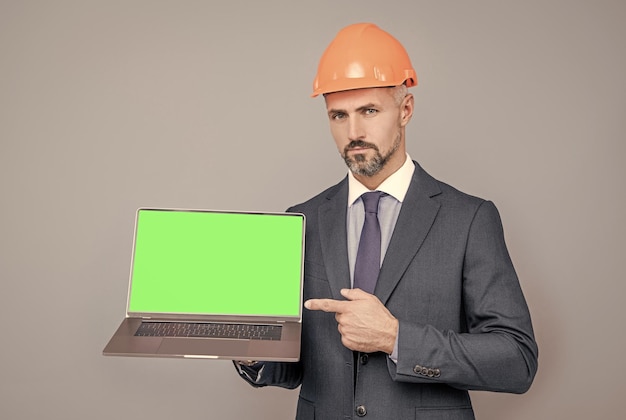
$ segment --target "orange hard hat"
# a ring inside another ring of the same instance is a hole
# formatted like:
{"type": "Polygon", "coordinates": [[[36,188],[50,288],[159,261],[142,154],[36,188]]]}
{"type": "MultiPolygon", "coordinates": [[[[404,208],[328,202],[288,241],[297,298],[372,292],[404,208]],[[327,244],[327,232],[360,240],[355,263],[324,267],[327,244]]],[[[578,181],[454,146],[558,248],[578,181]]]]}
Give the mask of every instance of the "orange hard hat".
{"type": "Polygon", "coordinates": [[[312,97],[327,93],[364,88],[397,86],[405,83],[409,87],[417,85],[417,76],[404,47],[392,36],[375,25],[370,23],[359,23],[350,25],[340,30],[321,57],[313,86],[313,92],[312,97]]]}

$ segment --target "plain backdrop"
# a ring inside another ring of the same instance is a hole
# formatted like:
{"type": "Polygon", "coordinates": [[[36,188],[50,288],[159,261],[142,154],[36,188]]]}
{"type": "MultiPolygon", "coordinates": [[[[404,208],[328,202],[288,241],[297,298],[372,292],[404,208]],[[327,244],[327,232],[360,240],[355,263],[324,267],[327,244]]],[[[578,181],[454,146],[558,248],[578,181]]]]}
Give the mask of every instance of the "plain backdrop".
{"type": "Polygon", "coordinates": [[[619,0],[336,1],[138,1],[46,1],[0,0],[0,419],[292,419],[298,391],[251,388],[237,377],[230,362],[104,357],[100,352],[124,316],[135,208],[149,206],[278,211],[305,200],[341,179],[346,172],[329,132],[322,98],[309,98],[319,56],[341,27],[367,20],[392,33],[406,46],[418,74],[415,115],[408,129],[408,152],[432,175],[466,192],[493,200],[502,214],[507,242],[531,310],[540,350],[540,369],[531,390],[522,396],[472,392],[478,419],[624,419],[625,301],[626,127],[626,2],[619,0]]]}

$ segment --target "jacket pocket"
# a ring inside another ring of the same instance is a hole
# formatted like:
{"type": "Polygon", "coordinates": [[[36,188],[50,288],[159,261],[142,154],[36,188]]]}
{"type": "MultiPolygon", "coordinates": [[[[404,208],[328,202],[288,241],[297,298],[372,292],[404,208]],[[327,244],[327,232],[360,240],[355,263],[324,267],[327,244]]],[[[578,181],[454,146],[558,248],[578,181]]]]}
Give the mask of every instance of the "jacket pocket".
{"type": "Polygon", "coordinates": [[[475,416],[471,407],[467,407],[465,408],[416,408],[415,420],[475,420],[475,416]]]}
{"type": "Polygon", "coordinates": [[[313,262],[309,260],[304,260],[304,276],[316,279],[326,281],[327,283],[327,278],[325,266],[321,264],[313,262]]]}
{"type": "Polygon", "coordinates": [[[297,404],[296,420],[315,420],[315,406],[308,401],[300,397],[297,404]]]}

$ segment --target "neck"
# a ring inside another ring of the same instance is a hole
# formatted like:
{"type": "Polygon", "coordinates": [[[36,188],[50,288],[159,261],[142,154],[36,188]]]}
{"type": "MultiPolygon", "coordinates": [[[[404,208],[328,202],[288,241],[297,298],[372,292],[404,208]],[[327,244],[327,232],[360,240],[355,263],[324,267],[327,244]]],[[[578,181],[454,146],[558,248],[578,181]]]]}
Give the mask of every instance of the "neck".
{"type": "Polygon", "coordinates": [[[375,190],[388,176],[388,175],[383,177],[378,174],[370,177],[354,174],[355,178],[370,190],[375,190]]]}

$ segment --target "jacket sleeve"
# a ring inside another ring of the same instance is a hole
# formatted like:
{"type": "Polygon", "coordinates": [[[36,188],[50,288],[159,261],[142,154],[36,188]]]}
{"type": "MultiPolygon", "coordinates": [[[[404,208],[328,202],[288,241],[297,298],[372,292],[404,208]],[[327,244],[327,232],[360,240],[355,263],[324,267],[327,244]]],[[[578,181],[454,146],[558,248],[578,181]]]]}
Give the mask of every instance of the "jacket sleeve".
{"type": "Polygon", "coordinates": [[[500,217],[493,203],[486,201],[479,206],[469,228],[463,263],[461,284],[463,305],[462,315],[465,319],[466,329],[459,331],[439,329],[427,324],[420,324],[418,320],[400,319],[399,323],[397,364],[388,360],[388,370],[395,381],[422,383],[444,383],[460,389],[522,393],[528,391],[537,370],[538,351],[533,332],[529,311],[505,243],[500,217]]]}

